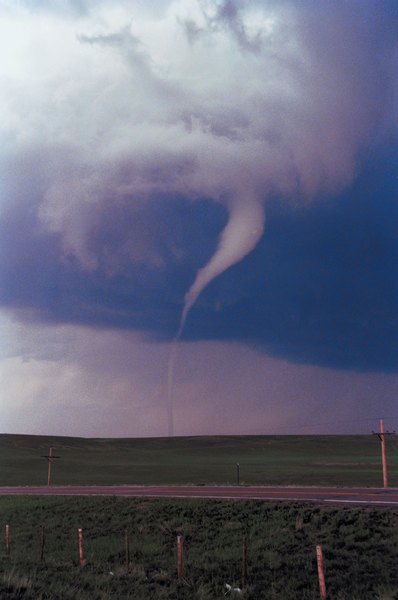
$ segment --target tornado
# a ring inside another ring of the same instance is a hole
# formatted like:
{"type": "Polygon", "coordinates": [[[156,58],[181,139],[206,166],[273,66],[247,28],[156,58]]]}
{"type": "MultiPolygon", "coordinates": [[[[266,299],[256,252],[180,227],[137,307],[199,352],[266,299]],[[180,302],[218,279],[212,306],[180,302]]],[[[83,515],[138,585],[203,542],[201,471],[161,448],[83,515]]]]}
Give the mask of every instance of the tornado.
{"type": "Polygon", "coordinates": [[[201,293],[211,281],[232,266],[239,262],[255,248],[263,233],[265,225],[265,210],[260,198],[248,195],[233,197],[227,204],[229,215],[227,224],[221,234],[217,249],[210,259],[197,273],[193,283],[185,295],[183,308],[177,333],[172,342],[168,363],[167,384],[167,412],[168,434],[170,438],[174,435],[174,418],[173,399],[174,377],[175,365],[178,346],[178,342],[183,332],[188,314],[201,293]]]}
{"type": "Polygon", "coordinates": [[[236,198],[228,204],[229,218],[226,226],[221,234],[217,250],[205,266],[198,270],[194,281],[185,296],[184,305],[176,338],[178,340],[182,334],[186,321],[189,312],[201,293],[211,281],[230,267],[239,262],[254,249],[263,233],[265,224],[265,210],[260,200],[253,198],[236,198]]]}

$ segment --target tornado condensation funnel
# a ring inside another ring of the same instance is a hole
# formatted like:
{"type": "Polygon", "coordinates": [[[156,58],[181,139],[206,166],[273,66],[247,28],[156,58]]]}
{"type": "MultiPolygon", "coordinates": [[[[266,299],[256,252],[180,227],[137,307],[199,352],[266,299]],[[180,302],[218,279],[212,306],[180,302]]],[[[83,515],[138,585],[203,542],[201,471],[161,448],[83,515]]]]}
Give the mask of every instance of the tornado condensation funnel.
{"type": "Polygon", "coordinates": [[[176,337],[179,338],[182,333],[188,313],[200,294],[209,283],[228,268],[242,260],[256,246],[264,231],[265,219],[265,211],[262,203],[259,199],[240,196],[235,198],[228,204],[229,214],[228,222],[221,235],[217,249],[207,264],[199,270],[193,283],[186,295],[178,332],[176,337]]]}

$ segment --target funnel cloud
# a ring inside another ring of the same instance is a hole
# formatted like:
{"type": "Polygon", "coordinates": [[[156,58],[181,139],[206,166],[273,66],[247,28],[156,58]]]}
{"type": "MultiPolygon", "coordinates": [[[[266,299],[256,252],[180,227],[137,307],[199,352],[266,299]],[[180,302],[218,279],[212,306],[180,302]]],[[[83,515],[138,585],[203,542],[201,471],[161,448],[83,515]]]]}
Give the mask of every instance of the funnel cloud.
{"type": "Polygon", "coordinates": [[[199,270],[193,283],[186,295],[177,338],[181,335],[189,311],[204,288],[216,277],[227,269],[241,260],[256,246],[264,230],[265,214],[263,206],[256,200],[249,201],[245,198],[244,202],[237,200],[231,203],[228,222],[220,237],[219,243],[216,251],[207,264],[199,270]]]}

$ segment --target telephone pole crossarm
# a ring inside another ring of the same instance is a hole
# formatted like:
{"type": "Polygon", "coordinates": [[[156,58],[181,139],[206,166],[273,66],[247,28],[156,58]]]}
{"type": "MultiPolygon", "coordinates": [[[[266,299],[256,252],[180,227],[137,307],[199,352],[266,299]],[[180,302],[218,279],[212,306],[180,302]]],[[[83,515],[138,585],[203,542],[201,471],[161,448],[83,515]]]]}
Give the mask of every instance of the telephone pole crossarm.
{"type": "Polygon", "coordinates": [[[47,484],[47,485],[51,485],[52,481],[52,466],[54,459],[58,459],[62,457],[58,456],[57,456],[53,454],[53,447],[50,447],[48,455],[44,455],[40,456],[46,459],[48,463],[47,484]]]}
{"type": "Polygon", "coordinates": [[[396,431],[388,431],[388,430],[383,433],[372,431],[372,434],[377,436],[378,437],[381,442],[383,438],[381,437],[384,435],[396,435],[396,431]]]}

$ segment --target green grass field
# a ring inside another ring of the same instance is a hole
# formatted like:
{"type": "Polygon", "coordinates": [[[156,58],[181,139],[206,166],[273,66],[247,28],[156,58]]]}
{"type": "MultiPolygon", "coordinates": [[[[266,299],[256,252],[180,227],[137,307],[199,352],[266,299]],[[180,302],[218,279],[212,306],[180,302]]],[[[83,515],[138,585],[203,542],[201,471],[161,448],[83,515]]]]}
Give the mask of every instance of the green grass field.
{"type": "MultiPolygon", "coordinates": [[[[225,583],[241,587],[242,543],[246,537],[248,546],[247,577],[242,598],[257,600],[310,600],[319,598],[315,546],[321,542],[324,550],[328,599],[344,600],[398,600],[398,512],[386,509],[338,509],[286,503],[280,505],[251,501],[163,500],[108,498],[42,498],[0,497],[0,527],[11,524],[11,555],[0,552],[0,600],[162,600],[215,599],[224,597],[225,583]],[[182,584],[176,580],[176,537],[179,533],[184,537],[185,574],[182,584]],[[84,530],[86,567],[78,566],[77,527],[84,530]],[[130,540],[130,560],[127,568],[125,563],[124,536],[127,528],[130,540]],[[40,527],[45,529],[45,560],[40,560],[40,527]]],[[[236,462],[240,463],[241,484],[308,484],[381,486],[380,443],[375,436],[232,436],[161,439],[90,439],[0,435],[0,485],[46,484],[47,463],[44,457],[51,445],[61,458],[54,463],[54,484],[183,483],[235,484],[236,480],[236,462]]],[[[398,485],[398,446],[392,435],[388,442],[390,485],[398,485]]]]}
{"type": "MultiPolygon", "coordinates": [[[[214,437],[119,439],[92,439],[57,437],[10,435],[4,434],[0,436],[0,485],[26,485],[47,484],[47,464],[42,455],[47,455],[50,446],[55,446],[55,454],[61,457],[55,461],[53,472],[53,484],[168,484],[236,484],[236,463],[240,463],[240,479],[243,484],[339,485],[346,486],[382,486],[380,444],[377,436],[222,436],[214,437]]],[[[389,436],[387,443],[390,486],[398,486],[398,441],[395,436],[389,436]]]]}
{"type": "Polygon", "coordinates": [[[3,546],[0,556],[0,599],[5,600],[152,600],[224,599],[225,584],[244,587],[239,597],[249,600],[314,600],[319,598],[315,545],[321,543],[323,547],[328,598],[336,600],[389,600],[398,598],[398,572],[396,566],[398,551],[398,512],[385,509],[341,509],[248,501],[162,500],[111,498],[0,498],[0,522],[11,526],[11,553],[6,557],[3,546]],[[176,581],[176,535],[183,535],[185,572],[181,584],[176,581]],[[77,527],[83,528],[86,565],[81,568],[78,563],[77,527]],[[242,542],[247,538],[247,562],[246,585],[242,586],[242,542]],[[127,528],[130,541],[130,561],[125,563],[125,532],[127,528]],[[40,560],[40,534],[42,525],[45,529],[44,560],[40,560]]]}

